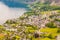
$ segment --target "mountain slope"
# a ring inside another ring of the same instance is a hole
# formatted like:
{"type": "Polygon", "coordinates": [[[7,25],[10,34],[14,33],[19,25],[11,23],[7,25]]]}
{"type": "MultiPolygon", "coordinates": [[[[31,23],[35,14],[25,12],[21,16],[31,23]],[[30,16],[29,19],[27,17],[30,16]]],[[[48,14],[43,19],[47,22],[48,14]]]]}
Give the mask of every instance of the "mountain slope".
{"type": "Polygon", "coordinates": [[[0,35],[2,35],[2,36],[0,36],[0,38],[1,40],[60,40],[60,6],[50,6],[49,4],[41,3],[39,2],[39,3],[33,4],[30,6],[31,10],[28,11],[28,12],[26,12],[20,17],[16,19],[7,20],[3,25],[0,25],[0,32],[2,33],[0,35]],[[3,35],[2,34],[3,34],[3,35]]]}

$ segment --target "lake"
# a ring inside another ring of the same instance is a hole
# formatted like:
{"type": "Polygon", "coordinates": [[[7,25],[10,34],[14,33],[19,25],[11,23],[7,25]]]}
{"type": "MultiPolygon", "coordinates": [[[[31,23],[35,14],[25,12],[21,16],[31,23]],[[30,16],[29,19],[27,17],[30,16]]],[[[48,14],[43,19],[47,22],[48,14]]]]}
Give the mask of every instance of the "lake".
{"type": "Polygon", "coordinates": [[[26,12],[28,8],[27,5],[28,4],[18,3],[12,2],[0,1],[0,24],[6,23],[4,22],[7,21],[9,19],[17,18],[24,14],[24,12],[26,12]]]}

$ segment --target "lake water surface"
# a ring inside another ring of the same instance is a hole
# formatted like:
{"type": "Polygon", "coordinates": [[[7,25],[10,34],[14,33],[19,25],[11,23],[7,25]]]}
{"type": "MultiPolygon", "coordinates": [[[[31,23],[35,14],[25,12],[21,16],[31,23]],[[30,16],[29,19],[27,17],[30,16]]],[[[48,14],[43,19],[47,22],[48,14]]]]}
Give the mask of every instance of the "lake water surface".
{"type": "Polygon", "coordinates": [[[13,4],[12,2],[13,5],[10,4],[12,3],[6,4],[8,3],[5,4],[4,2],[0,2],[0,24],[3,24],[6,20],[10,19],[17,18],[24,14],[25,11],[26,13],[26,5],[22,4],[16,5],[18,4],[13,4]],[[19,5],[20,5],[20,6],[19,7],[19,5]]]}

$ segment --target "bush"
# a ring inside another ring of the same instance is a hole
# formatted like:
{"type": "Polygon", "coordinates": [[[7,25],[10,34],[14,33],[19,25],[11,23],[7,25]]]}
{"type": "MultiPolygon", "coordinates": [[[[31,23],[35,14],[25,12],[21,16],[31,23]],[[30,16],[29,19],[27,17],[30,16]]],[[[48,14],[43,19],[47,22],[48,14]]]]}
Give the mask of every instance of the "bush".
{"type": "Polygon", "coordinates": [[[54,20],[60,22],[60,19],[55,18],[57,19],[54,20]]]}
{"type": "Polygon", "coordinates": [[[53,23],[55,22],[50,22],[46,24],[47,27],[52,28],[56,28],[57,26],[53,23]]]}

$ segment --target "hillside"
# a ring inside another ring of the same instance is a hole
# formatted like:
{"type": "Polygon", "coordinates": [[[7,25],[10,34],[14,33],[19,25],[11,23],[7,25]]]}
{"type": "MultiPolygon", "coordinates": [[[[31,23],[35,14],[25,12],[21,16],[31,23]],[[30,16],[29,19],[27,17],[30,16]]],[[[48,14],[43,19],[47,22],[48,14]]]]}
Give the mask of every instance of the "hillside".
{"type": "Polygon", "coordinates": [[[56,6],[52,5],[51,7],[49,3],[45,4],[47,3],[43,3],[37,2],[39,3],[36,3],[29,5],[30,9],[28,12],[26,12],[20,17],[16,19],[7,20],[3,25],[0,25],[0,40],[60,40],[60,6],[59,6],[54,5],[56,6]]]}
{"type": "MultiPolygon", "coordinates": [[[[27,4],[33,4],[35,2],[42,2],[40,3],[48,2],[53,3],[57,5],[57,4],[60,5],[60,0],[18,0],[15,2],[19,2],[27,4]]],[[[16,0],[14,0],[14,1],[15,1],[16,0]]]]}

